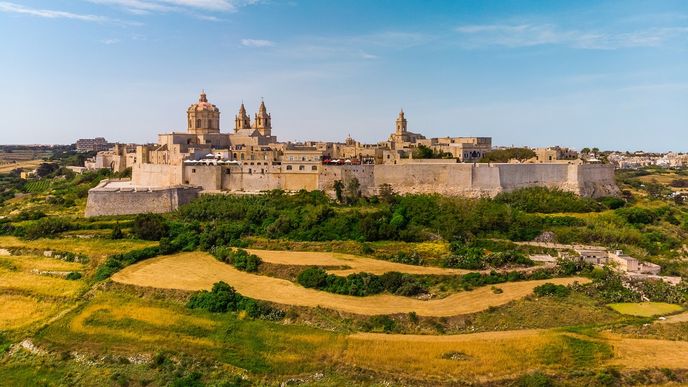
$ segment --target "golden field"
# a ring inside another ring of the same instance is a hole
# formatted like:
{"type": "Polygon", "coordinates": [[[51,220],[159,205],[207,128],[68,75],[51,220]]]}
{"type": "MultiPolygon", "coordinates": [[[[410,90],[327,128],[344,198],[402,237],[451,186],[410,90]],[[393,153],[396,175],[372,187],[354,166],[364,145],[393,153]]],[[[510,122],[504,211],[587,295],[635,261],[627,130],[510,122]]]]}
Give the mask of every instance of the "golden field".
{"type": "Polygon", "coordinates": [[[453,294],[445,298],[426,301],[405,297],[386,294],[361,297],[339,295],[302,287],[286,280],[246,273],[218,261],[208,253],[192,252],[153,258],[128,267],[112,276],[113,281],[133,285],[169,289],[194,290],[210,289],[215,282],[224,281],[231,285],[240,293],[248,297],[281,304],[312,307],[321,307],[350,313],[366,315],[377,315],[415,312],[422,316],[450,316],[478,312],[493,306],[499,306],[532,293],[533,288],[547,282],[567,285],[576,282],[584,283],[590,280],[581,277],[505,283],[497,285],[504,292],[497,294],[488,286],[469,291],[453,294]]]}
{"type": "Polygon", "coordinates": [[[330,273],[341,276],[345,276],[354,273],[358,273],[365,272],[379,275],[388,272],[394,271],[411,274],[440,275],[448,275],[465,274],[471,271],[459,269],[451,269],[435,267],[411,265],[398,263],[376,259],[368,258],[350,254],[327,252],[283,251],[247,249],[247,251],[258,256],[264,261],[270,263],[288,265],[321,266],[336,266],[340,267],[344,266],[348,269],[332,269],[326,270],[330,273]]]}

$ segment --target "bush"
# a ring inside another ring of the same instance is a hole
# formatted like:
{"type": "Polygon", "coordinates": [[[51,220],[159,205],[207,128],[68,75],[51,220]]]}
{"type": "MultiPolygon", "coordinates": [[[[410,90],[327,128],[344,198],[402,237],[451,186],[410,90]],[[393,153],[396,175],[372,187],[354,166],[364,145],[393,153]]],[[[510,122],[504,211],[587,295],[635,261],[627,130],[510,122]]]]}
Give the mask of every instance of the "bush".
{"type": "Polygon", "coordinates": [[[168,231],[168,226],[163,215],[147,213],[147,214],[138,214],[134,220],[132,231],[134,236],[138,239],[154,241],[158,241],[167,235],[168,231]]]}
{"type": "Polygon", "coordinates": [[[155,246],[131,251],[126,253],[113,255],[107,258],[104,264],[99,267],[96,272],[95,277],[96,280],[103,280],[108,278],[113,274],[127,266],[145,259],[151,258],[160,254],[161,252],[160,248],[155,246]]]}
{"type": "Polygon", "coordinates": [[[256,272],[262,261],[256,254],[250,254],[246,251],[242,249],[233,250],[232,248],[220,247],[214,250],[214,256],[220,261],[231,264],[239,270],[250,272],[256,272]]]}
{"type": "Polygon", "coordinates": [[[497,195],[494,200],[497,202],[508,204],[513,207],[529,213],[550,213],[569,212],[580,213],[593,212],[602,210],[604,206],[600,203],[592,199],[580,197],[573,193],[560,190],[541,187],[530,187],[520,189],[510,192],[504,192],[497,195]]]}
{"type": "Polygon", "coordinates": [[[82,278],[82,274],[79,272],[70,272],[65,278],[65,279],[70,280],[78,280],[82,278]]]}
{"type": "Polygon", "coordinates": [[[187,307],[193,309],[202,309],[217,313],[225,313],[229,311],[236,311],[243,297],[235,291],[235,289],[223,281],[221,281],[214,284],[211,291],[201,291],[193,294],[187,303],[187,307]]]}
{"type": "Polygon", "coordinates": [[[23,237],[31,240],[35,239],[55,236],[61,233],[72,229],[72,225],[69,220],[57,217],[45,217],[27,225],[23,229],[23,237]]]}
{"type": "Polygon", "coordinates": [[[223,281],[214,284],[210,292],[204,290],[193,294],[187,303],[187,307],[191,309],[201,309],[216,313],[224,313],[242,310],[246,311],[249,316],[255,318],[261,318],[271,320],[278,320],[284,318],[284,312],[268,305],[243,296],[234,290],[235,289],[223,281]]]}
{"type": "Polygon", "coordinates": [[[119,224],[118,223],[113,227],[110,238],[114,240],[122,239],[124,236],[123,232],[119,224]]]}
{"type": "Polygon", "coordinates": [[[536,295],[541,297],[548,296],[564,297],[570,295],[570,289],[566,286],[562,285],[558,285],[550,283],[545,283],[545,284],[535,287],[533,291],[536,295]]]}
{"type": "Polygon", "coordinates": [[[307,288],[314,288],[318,289],[324,287],[327,283],[327,279],[328,275],[324,269],[320,268],[307,268],[300,273],[297,277],[297,282],[303,286],[307,288]]]}

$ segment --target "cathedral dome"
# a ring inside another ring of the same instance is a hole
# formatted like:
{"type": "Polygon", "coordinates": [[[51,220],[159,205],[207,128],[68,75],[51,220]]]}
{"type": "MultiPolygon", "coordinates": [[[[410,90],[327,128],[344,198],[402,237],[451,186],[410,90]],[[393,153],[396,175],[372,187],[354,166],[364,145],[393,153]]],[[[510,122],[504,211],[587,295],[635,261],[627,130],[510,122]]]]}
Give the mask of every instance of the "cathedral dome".
{"type": "Polygon", "coordinates": [[[219,112],[219,109],[215,105],[208,102],[207,97],[203,90],[200,95],[197,103],[191,105],[188,110],[190,112],[195,111],[197,112],[202,111],[206,111],[219,112]]]}

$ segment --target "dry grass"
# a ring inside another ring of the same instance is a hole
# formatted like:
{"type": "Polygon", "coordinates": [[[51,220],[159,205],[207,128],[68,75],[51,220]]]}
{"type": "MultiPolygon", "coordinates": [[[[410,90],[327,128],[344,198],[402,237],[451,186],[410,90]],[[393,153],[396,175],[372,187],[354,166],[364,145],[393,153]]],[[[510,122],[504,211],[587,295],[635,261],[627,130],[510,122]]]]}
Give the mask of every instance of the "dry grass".
{"type": "Polygon", "coordinates": [[[0,294],[0,330],[10,330],[22,328],[38,321],[40,321],[56,313],[58,308],[54,303],[43,300],[40,301],[32,297],[18,295],[0,294]]]}
{"type": "Polygon", "coordinates": [[[248,249],[248,251],[260,257],[263,261],[276,264],[293,265],[320,266],[346,266],[351,269],[344,269],[328,270],[330,273],[343,276],[355,273],[365,272],[375,274],[381,274],[394,271],[412,274],[445,275],[466,274],[469,270],[438,268],[403,264],[342,253],[324,252],[280,251],[248,249]]]}
{"type": "Polygon", "coordinates": [[[0,269],[0,290],[7,291],[20,291],[42,296],[63,297],[73,297],[78,294],[83,284],[81,281],[71,281],[60,278],[18,271],[17,272],[0,269]]]}
{"type": "Polygon", "coordinates": [[[659,320],[655,321],[655,323],[662,324],[668,324],[677,323],[688,322],[688,312],[684,312],[682,313],[666,317],[666,319],[664,320],[659,320]]]}
{"type": "Polygon", "coordinates": [[[630,369],[645,369],[649,367],[683,369],[688,368],[688,342],[682,341],[651,339],[639,339],[623,338],[610,334],[605,337],[612,346],[614,353],[614,358],[608,364],[615,365],[630,369]]]}
{"type": "Polygon", "coordinates": [[[628,315],[646,317],[665,315],[682,311],[684,309],[679,305],[660,302],[643,302],[639,303],[620,303],[608,304],[608,306],[619,313],[628,315]]]}
{"type": "MultiPolygon", "coordinates": [[[[134,303],[128,303],[112,302],[112,299],[103,298],[98,300],[82,310],[70,321],[69,328],[72,332],[93,335],[112,336],[125,339],[149,342],[163,342],[170,339],[167,333],[168,328],[176,326],[188,329],[214,329],[217,324],[212,321],[198,317],[180,314],[172,310],[159,307],[145,306],[134,303]],[[145,329],[126,329],[133,324],[142,323],[151,328],[145,329]]],[[[207,339],[183,335],[175,334],[174,340],[196,345],[209,346],[214,346],[213,342],[207,339]]]]}
{"type": "Polygon", "coordinates": [[[551,331],[537,330],[494,332],[449,336],[394,335],[361,333],[350,336],[343,360],[361,368],[381,370],[391,373],[426,378],[448,380],[474,380],[481,381],[518,375],[543,366],[538,354],[546,346],[556,343],[556,334],[551,331]],[[453,353],[461,354],[463,359],[446,358],[453,353]]]}
{"type": "Polygon", "coordinates": [[[8,173],[16,169],[22,168],[23,169],[34,169],[40,164],[44,162],[43,160],[31,160],[25,161],[15,163],[5,164],[0,165],[0,173],[8,173]]]}
{"type": "Polygon", "coordinates": [[[83,265],[79,263],[62,261],[57,259],[38,256],[6,256],[4,257],[0,257],[0,261],[4,261],[8,262],[19,270],[26,272],[30,272],[31,270],[50,271],[79,271],[83,269],[83,265]]]}
{"type": "Polygon", "coordinates": [[[130,240],[116,240],[95,238],[89,239],[70,238],[68,239],[42,239],[26,241],[12,236],[0,236],[0,248],[20,248],[40,250],[46,250],[65,251],[80,254],[84,254],[93,259],[103,258],[109,255],[156,245],[157,242],[130,240]]]}
{"type": "Polygon", "coordinates": [[[498,284],[504,293],[495,294],[489,285],[469,292],[461,292],[442,299],[424,301],[411,298],[385,294],[365,297],[344,296],[302,287],[286,280],[241,272],[226,264],[221,263],[207,253],[193,252],[153,258],[128,267],[112,276],[113,281],[128,284],[160,288],[190,290],[210,289],[215,282],[225,281],[234,287],[242,294],[252,298],[283,304],[310,307],[322,307],[356,314],[375,315],[415,312],[422,316],[451,316],[482,311],[491,306],[498,306],[532,293],[533,288],[546,282],[561,284],[570,284],[576,281],[585,282],[589,280],[582,278],[566,278],[498,284]]]}

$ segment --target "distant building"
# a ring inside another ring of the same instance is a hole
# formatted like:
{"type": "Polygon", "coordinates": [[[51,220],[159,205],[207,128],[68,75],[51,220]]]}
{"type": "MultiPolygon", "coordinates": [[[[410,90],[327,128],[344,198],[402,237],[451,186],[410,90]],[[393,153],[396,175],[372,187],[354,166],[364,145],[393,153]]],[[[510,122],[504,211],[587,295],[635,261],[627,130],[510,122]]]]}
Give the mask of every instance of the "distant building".
{"type": "Polygon", "coordinates": [[[107,150],[110,148],[111,144],[107,142],[105,138],[101,137],[97,137],[92,139],[81,139],[77,140],[75,145],[78,152],[97,152],[107,150]]]}

